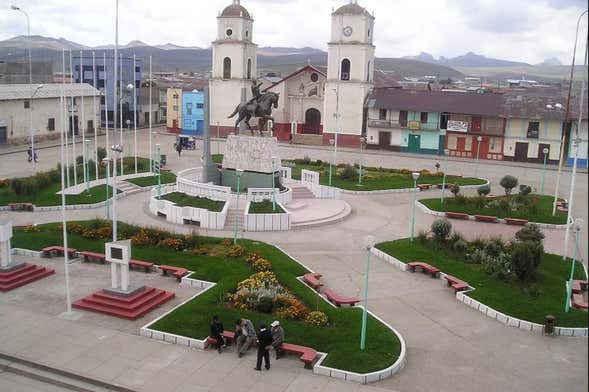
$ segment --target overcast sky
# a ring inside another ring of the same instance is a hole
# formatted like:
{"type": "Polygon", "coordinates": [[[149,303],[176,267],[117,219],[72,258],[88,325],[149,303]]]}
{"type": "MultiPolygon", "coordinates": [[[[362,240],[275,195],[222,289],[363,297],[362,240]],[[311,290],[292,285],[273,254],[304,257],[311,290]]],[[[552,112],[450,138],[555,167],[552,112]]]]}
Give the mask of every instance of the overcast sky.
{"type": "MultiPolygon", "coordinates": [[[[537,63],[554,56],[566,64],[570,63],[577,17],[587,5],[586,0],[359,0],[360,4],[376,15],[375,42],[378,57],[398,57],[417,54],[422,51],[438,56],[453,57],[471,51],[491,57],[537,63]]],[[[216,15],[233,0],[120,0],[120,43],[138,40],[151,44],[173,43],[185,46],[209,46],[216,33],[216,15]]],[[[0,40],[27,33],[23,15],[9,9],[10,4],[15,4],[28,11],[31,19],[32,34],[63,38],[91,46],[114,43],[115,0],[86,1],[56,0],[0,0],[0,40]]],[[[324,50],[329,36],[331,10],[350,1],[344,0],[242,0],[242,4],[254,15],[254,41],[261,46],[317,47],[324,50]]]]}

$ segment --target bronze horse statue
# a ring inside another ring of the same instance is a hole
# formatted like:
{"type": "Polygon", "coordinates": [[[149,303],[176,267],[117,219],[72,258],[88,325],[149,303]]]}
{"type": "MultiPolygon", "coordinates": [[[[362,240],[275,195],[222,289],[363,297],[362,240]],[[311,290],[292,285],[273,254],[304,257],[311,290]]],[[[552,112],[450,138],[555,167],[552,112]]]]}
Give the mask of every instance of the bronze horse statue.
{"type": "Polygon", "coordinates": [[[274,119],[271,115],[272,113],[272,109],[277,109],[279,100],[279,94],[274,92],[267,92],[258,99],[253,99],[247,102],[248,103],[239,104],[234,111],[228,118],[232,118],[239,113],[238,117],[235,124],[235,133],[238,134],[238,127],[240,122],[244,120],[253,137],[254,133],[249,121],[252,117],[263,118],[264,126],[259,129],[260,136],[264,136],[262,130],[265,128],[268,121],[272,120],[272,126],[274,129],[274,119]]]}

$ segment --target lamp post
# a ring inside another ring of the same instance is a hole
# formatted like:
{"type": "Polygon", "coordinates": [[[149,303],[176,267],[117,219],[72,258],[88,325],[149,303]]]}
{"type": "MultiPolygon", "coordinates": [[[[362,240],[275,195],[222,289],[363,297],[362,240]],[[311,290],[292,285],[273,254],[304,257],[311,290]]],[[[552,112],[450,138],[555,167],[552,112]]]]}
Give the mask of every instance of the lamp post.
{"type": "Polygon", "coordinates": [[[412,177],[414,181],[414,185],[412,209],[411,222],[411,232],[410,241],[413,242],[414,237],[415,215],[416,193],[417,195],[417,181],[421,173],[417,172],[412,172],[412,177]]]}
{"type": "MultiPolygon", "coordinates": [[[[109,184],[110,170],[110,166],[111,158],[107,157],[103,158],[102,162],[106,164],[106,189],[105,187],[106,193],[106,219],[110,219],[110,215],[109,208],[110,204],[109,197],[109,184]]],[[[115,164],[116,166],[116,161],[115,164]]]]}
{"type": "Polygon", "coordinates": [[[477,177],[479,160],[480,151],[480,147],[482,140],[483,142],[483,138],[482,136],[478,136],[476,140],[477,140],[477,152],[475,166],[474,175],[475,179],[477,177]]]}
{"type": "Polygon", "coordinates": [[[161,197],[161,161],[160,148],[160,144],[158,143],[154,146],[156,146],[157,172],[158,180],[157,195],[158,201],[161,197]]]}
{"type": "Polygon", "coordinates": [[[546,166],[549,150],[548,148],[544,148],[542,151],[544,155],[543,160],[543,167],[541,183],[541,192],[539,192],[543,195],[544,193],[545,177],[546,166]]]}
{"type": "Polygon", "coordinates": [[[579,234],[582,228],[583,221],[579,218],[574,221],[575,239],[575,245],[573,251],[573,256],[571,260],[571,269],[569,279],[567,285],[567,292],[565,306],[565,312],[569,312],[570,308],[570,301],[571,297],[574,274],[576,259],[576,251],[578,246],[578,242],[579,234]]]}
{"type": "Polygon", "coordinates": [[[234,245],[237,244],[237,240],[238,220],[239,203],[240,187],[240,178],[244,171],[243,169],[236,169],[237,192],[236,197],[235,213],[234,224],[234,236],[233,241],[234,245]]]}
{"type": "Polygon", "coordinates": [[[31,157],[33,165],[37,164],[36,163],[36,157],[35,159],[36,152],[34,146],[34,140],[33,117],[33,99],[39,90],[40,90],[44,87],[43,84],[39,84],[32,94],[29,103],[29,125],[30,129],[31,149],[31,157]]]}
{"type": "MultiPolygon", "coordinates": [[[[90,189],[89,168],[89,164],[88,159],[85,159],[84,166],[84,176],[86,179],[86,191],[88,194],[90,189]]],[[[88,156],[88,148],[90,141],[89,139],[85,139],[84,142],[84,154],[87,158],[88,156]]]]}
{"type": "Polygon", "coordinates": [[[275,170],[276,156],[272,156],[271,160],[272,164],[272,206],[274,213],[276,210],[276,201],[275,182],[275,170]]]}
{"type": "Polygon", "coordinates": [[[445,191],[446,179],[446,174],[448,166],[448,161],[449,149],[444,149],[445,158],[444,161],[443,175],[443,179],[441,193],[441,200],[440,198],[442,205],[444,202],[445,191]]]}
{"type": "Polygon", "coordinates": [[[362,184],[363,170],[362,168],[364,156],[364,151],[365,145],[367,141],[366,137],[361,137],[360,140],[360,149],[361,155],[359,165],[359,180],[358,185],[361,186],[362,184]]]}
{"type": "Polygon", "coordinates": [[[113,237],[113,241],[118,241],[116,210],[117,189],[116,187],[117,183],[116,158],[116,154],[119,153],[119,154],[123,152],[123,145],[113,145],[111,148],[115,156],[114,160],[113,179],[113,196],[112,211],[113,237]]]}
{"type": "Polygon", "coordinates": [[[364,248],[366,251],[366,267],[364,289],[364,301],[362,319],[360,350],[365,351],[366,330],[367,318],[367,307],[368,287],[368,283],[370,263],[370,254],[375,242],[374,236],[367,236],[364,240],[364,248]]]}
{"type": "MultiPolygon", "coordinates": [[[[330,161],[329,170],[329,179],[328,181],[330,187],[332,184],[332,167],[335,163],[333,159],[333,157],[330,161]]],[[[335,144],[335,139],[333,138],[332,137],[329,141],[330,145],[334,146],[335,144]]],[[[335,158],[335,153],[334,156],[335,158]]]]}

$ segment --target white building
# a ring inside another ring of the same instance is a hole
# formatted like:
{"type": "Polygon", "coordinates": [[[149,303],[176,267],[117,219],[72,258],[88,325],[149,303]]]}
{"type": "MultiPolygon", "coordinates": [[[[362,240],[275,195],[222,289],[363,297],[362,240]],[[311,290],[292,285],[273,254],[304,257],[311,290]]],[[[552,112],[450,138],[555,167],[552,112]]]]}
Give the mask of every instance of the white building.
{"type": "Polygon", "coordinates": [[[353,0],[348,4],[344,5],[332,13],[332,19],[331,38],[328,44],[328,64],[323,127],[324,144],[328,144],[330,138],[336,138],[338,146],[359,146],[363,130],[364,110],[365,100],[373,87],[375,47],[373,43],[374,27],[374,16],[353,0]]]}
{"type": "Polygon", "coordinates": [[[94,134],[94,124],[98,124],[100,112],[100,99],[93,100],[92,96],[100,96],[100,91],[87,84],[64,84],[48,84],[42,85],[14,84],[0,85],[0,144],[9,144],[28,143],[30,139],[30,119],[32,113],[32,127],[35,137],[35,142],[60,137],[59,131],[66,127],[77,135],[87,132],[94,134]],[[62,88],[67,99],[67,119],[65,124],[59,123],[62,116],[60,100],[62,88]],[[94,102],[97,107],[92,107],[94,102]]]}
{"type": "Polygon", "coordinates": [[[211,102],[210,119],[211,126],[215,127],[223,135],[233,132],[236,118],[231,119],[227,118],[243,100],[249,100],[251,96],[251,80],[257,76],[257,62],[256,57],[257,45],[253,43],[253,19],[247,9],[241,5],[239,0],[233,0],[233,4],[226,7],[218,16],[218,26],[217,39],[212,42],[213,59],[210,85],[210,98],[211,102]]]}

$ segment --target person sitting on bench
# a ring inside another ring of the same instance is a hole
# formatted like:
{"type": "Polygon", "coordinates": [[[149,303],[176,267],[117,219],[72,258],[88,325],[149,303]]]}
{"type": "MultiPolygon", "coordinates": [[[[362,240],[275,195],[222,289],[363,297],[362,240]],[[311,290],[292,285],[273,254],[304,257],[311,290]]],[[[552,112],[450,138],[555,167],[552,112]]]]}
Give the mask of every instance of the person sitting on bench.
{"type": "Polygon", "coordinates": [[[271,323],[272,345],[276,353],[276,360],[280,359],[284,355],[281,346],[284,342],[284,330],[277,319],[271,323]]]}
{"type": "Polygon", "coordinates": [[[216,349],[220,354],[222,347],[226,347],[226,343],[222,335],[224,329],[223,324],[219,321],[219,317],[215,314],[210,325],[210,336],[216,340],[216,349]]]}

